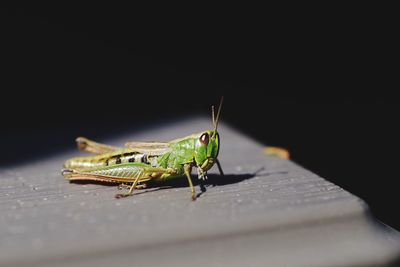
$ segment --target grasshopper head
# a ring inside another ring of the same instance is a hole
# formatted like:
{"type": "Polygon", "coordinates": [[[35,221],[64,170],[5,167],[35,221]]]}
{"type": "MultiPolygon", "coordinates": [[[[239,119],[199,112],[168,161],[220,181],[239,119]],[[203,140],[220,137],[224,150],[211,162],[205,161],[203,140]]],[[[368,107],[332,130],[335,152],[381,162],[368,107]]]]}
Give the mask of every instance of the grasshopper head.
{"type": "Polygon", "coordinates": [[[196,166],[201,169],[200,173],[205,172],[211,168],[214,164],[218,156],[220,143],[218,131],[214,130],[209,130],[200,134],[195,143],[195,155],[194,157],[196,166]]]}
{"type": "Polygon", "coordinates": [[[223,98],[222,96],[220,103],[218,111],[216,117],[214,112],[214,108],[212,105],[212,121],[214,129],[203,132],[199,134],[195,143],[195,155],[194,157],[196,166],[198,167],[199,177],[203,179],[206,178],[205,174],[214,164],[217,160],[218,155],[220,146],[220,141],[218,131],[217,131],[220,112],[222,106],[223,98]]]}

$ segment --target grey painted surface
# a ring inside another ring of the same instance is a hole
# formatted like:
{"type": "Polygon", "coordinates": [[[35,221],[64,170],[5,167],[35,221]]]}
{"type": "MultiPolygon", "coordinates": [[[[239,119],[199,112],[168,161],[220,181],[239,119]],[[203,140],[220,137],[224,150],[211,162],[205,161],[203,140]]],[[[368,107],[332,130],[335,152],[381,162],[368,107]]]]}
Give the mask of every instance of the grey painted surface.
{"type": "MultiPolygon", "coordinates": [[[[398,257],[400,250],[400,238],[398,232],[376,222],[369,215],[366,203],[335,185],[289,161],[263,154],[261,145],[222,124],[220,131],[222,141],[220,159],[227,177],[211,176],[206,192],[195,202],[190,200],[190,193],[184,178],[161,190],[154,187],[136,192],[146,192],[124,199],[114,199],[118,187],[95,184],[74,184],[64,180],[60,173],[61,165],[66,158],[81,154],[71,146],[72,150],[25,165],[0,170],[0,266],[217,266],[321,266],[378,266],[390,263],[398,257]]],[[[194,119],[144,132],[137,131],[113,140],[99,140],[119,145],[128,140],[168,140],[211,127],[208,119],[194,119]]],[[[216,173],[216,166],[210,173],[216,173]]]]}

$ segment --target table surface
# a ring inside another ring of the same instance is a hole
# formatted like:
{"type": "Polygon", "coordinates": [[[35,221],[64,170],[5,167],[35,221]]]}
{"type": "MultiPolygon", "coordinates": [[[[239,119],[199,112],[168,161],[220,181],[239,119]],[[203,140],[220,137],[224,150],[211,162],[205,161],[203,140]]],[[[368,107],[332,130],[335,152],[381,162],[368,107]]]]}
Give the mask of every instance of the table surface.
{"type": "MultiPolygon", "coordinates": [[[[262,145],[221,123],[220,128],[222,143],[219,157],[226,175],[220,177],[215,166],[210,172],[205,191],[196,201],[191,201],[186,178],[179,178],[174,181],[161,183],[137,192],[133,197],[115,200],[114,195],[119,192],[117,186],[94,183],[69,183],[59,173],[65,159],[83,154],[76,150],[72,139],[70,150],[18,166],[0,169],[0,266],[109,266],[114,263],[123,266],[242,266],[246,264],[253,266],[385,266],[398,260],[400,249],[400,236],[398,232],[374,220],[364,202],[350,193],[288,160],[264,154],[262,145]]],[[[211,123],[206,118],[192,118],[183,121],[122,134],[116,138],[99,141],[121,146],[128,140],[169,140],[209,128],[211,123]]],[[[197,180],[196,190],[200,192],[197,180]]]]}

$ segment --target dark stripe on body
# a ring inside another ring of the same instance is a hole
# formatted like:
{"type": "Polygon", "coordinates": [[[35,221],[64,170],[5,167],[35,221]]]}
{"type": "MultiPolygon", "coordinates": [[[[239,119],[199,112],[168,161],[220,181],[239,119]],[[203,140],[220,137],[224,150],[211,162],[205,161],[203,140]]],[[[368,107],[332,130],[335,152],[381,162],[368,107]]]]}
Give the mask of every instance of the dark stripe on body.
{"type": "Polygon", "coordinates": [[[115,159],[115,164],[120,164],[122,163],[122,159],[120,158],[125,158],[129,156],[133,156],[139,153],[137,152],[127,152],[129,153],[125,153],[111,156],[109,159],[109,160],[111,159],[115,159]]]}
{"type": "Polygon", "coordinates": [[[115,158],[115,164],[120,164],[124,162],[130,162],[130,163],[134,162],[138,162],[142,163],[149,164],[148,157],[146,154],[142,154],[138,152],[129,152],[125,153],[111,156],[108,158],[104,158],[97,160],[105,163],[105,166],[109,166],[113,161],[115,158]],[[134,157],[138,155],[139,154],[141,154],[140,157],[134,157]]]}
{"type": "Polygon", "coordinates": [[[121,154],[121,157],[123,157],[123,159],[128,161],[129,162],[135,162],[135,155],[140,154],[137,152],[127,152],[129,153],[125,153],[121,154]]]}

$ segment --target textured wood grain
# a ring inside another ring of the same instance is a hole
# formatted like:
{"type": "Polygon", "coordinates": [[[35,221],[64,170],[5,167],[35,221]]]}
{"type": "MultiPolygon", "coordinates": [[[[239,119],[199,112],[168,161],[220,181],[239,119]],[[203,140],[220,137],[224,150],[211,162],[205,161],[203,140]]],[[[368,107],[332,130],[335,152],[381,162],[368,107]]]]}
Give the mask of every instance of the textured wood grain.
{"type": "MultiPolygon", "coordinates": [[[[113,265],[124,266],[224,266],[334,266],[377,266],[387,264],[395,260],[400,252],[399,233],[374,221],[370,216],[366,204],[361,200],[335,185],[289,161],[266,155],[262,151],[263,146],[221,124],[222,147],[220,157],[226,176],[211,175],[204,191],[196,202],[191,201],[185,178],[139,191],[134,197],[116,200],[117,187],[90,183],[84,184],[68,183],[60,174],[62,163],[66,158],[80,154],[71,139],[71,150],[27,164],[0,170],[0,266],[109,266],[113,265]]],[[[113,140],[98,140],[115,145],[123,145],[126,141],[167,140],[211,127],[209,120],[196,118],[183,122],[125,134],[113,140]]],[[[215,166],[210,173],[218,173],[215,166]]]]}

